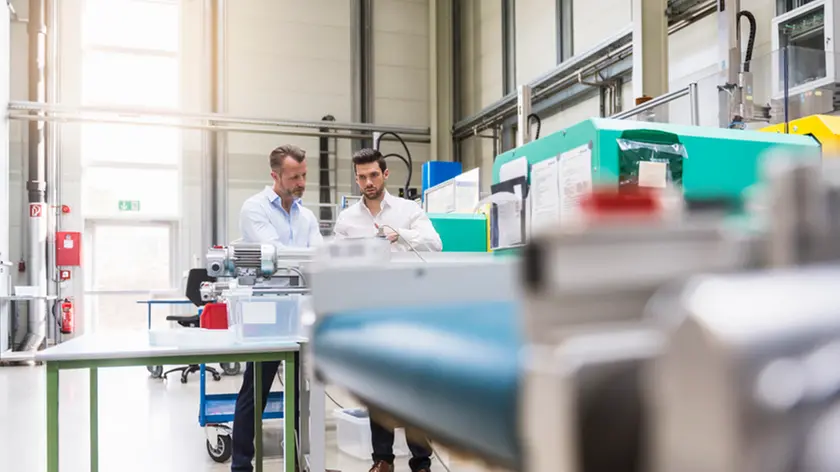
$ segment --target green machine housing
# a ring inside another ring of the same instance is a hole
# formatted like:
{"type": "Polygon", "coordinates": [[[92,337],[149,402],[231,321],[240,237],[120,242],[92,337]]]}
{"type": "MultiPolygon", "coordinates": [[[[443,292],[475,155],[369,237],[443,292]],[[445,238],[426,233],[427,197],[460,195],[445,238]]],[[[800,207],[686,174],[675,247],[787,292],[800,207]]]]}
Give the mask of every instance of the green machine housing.
{"type": "Polygon", "coordinates": [[[461,214],[451,213],[449,214],[428,214],[429,218],[442,240],[443,252],[488,252],[487,221],[484,214],[461,214]]]}
{"type": "Polygon", "coordinates": [[[757,182],[760,176],[760,160],[769,150],[780,150],[801,159],[820,159],[821,151],[818,143],[810,137],[749,131],[655,123],[627,120],[601,119],[590,119],[499,155],[495,161],[493,169],[493,184],[498,183],[500,166],[525,155],[530,165],[584,145],[591,145],[592,181],[595,186],[610,186],[632,180],[639,167],[639,161],[654,160],[667,162],[671,181],[679,183],[686,199],[698,200],[727,199],[740,202],[743,191],[757,182]],[[628,142],[643,145],[627,147],[628,142]],[[646,151],[645,144],[651,145],[646,151]]]}

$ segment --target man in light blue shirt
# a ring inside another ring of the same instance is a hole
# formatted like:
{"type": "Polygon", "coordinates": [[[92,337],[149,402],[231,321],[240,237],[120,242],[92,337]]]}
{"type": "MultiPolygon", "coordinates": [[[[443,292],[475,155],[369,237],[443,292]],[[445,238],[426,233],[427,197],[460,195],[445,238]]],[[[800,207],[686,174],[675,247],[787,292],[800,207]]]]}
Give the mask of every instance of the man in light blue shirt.
{"type": "Polygon", "coordinates": [[[302,205],[301,198],[305,190],[307,168],[305,158],[305,152],[296,146],[286,145],[276,148],[270,155],[269,160],[274,186],[268,186],[261,192],[249,198],[243,205],[240,215],[240,231],[245,242],[258,243],[273,243],[279,247],[308,247],[315,246],[323,242],[318,221],[313,212],[302,205]]]}
{"type": "MultiPolygon", "coordinates": [[[[302,205],[301,198],[305,189],[307,169],[305,159],[305,152],[296,146],[284,145],[273,150],[269,157],[273,186],[268,186],[261,192],[248,199],[243,205],[240,216],[240,228],[244,241],[254,243],[272,243],[279,248],[316,246],[323,242],[318,222],[313,212],[302,205]]],[[[231,472],[251,472],[254,453],[254,419],[255,409],[254,400],[253,363],[247,363],[242,386],[237,397],[234,418],[231,472]]],[[[260,411],[264,411],[273,380],[279,368],[279,362],[262,362],[262,394],[263,404],[260,411]]]]}

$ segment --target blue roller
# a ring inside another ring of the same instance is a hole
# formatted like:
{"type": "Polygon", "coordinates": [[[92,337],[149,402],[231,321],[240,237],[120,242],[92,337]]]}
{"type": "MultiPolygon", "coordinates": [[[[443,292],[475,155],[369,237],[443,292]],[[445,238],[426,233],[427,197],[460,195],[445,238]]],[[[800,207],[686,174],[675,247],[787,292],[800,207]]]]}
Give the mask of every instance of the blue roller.
{"type": "Polygon", "coordinates": [[[313,331],[312,344],[319,370],[327,378],[396,417],[467,450],[495,459],[508,466],[518,466],[520,455],[517,424],[519,372],[518,353],[523,340],[517,317],[518,305],[513,302],[483,302],[440,306],[432,305],[345,312],[322,319],[313,331]]]}

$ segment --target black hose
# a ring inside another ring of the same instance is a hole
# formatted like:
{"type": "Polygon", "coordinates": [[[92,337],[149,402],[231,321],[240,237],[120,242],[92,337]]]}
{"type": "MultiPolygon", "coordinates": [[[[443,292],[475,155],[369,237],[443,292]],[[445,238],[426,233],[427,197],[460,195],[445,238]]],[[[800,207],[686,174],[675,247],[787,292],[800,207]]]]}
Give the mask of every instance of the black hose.
{"type": "Polygon", "coordinates": [[[382,138],[386,135],[390,135],[397,139],[402,145],[406,153],[405,157],[395,153],[390,154],[384,157],[394,156],[399,157],[405,162],[408,169],[406,183],[404,189],[404,194],[405,198],[408,198],[408,191],[410,186],[413,170],[413,163],[410,151],[404,140],[396,133],[388,131],[380,134],[377,138],[374,144],[375,149],[379,149],[382,138]]]}
{"type": "Polygon", "coordinates": [[[536,122],[537,128],[537,130],[534,139],[535,140],[539,139],[541,130],[541,121],[540,117],[536,114],[532,113],[528,115],[528,120],[527,120],[529,127],[530,125],[532,120],[536,122]]]}
{"type": "Polygon", "coordinates": [[[743,10],[738,13],[737,18],[739,22],[742,17],[746,17],[748,20],[750,28],[750,32],[745,57],[744,72],[749,72],[754,49],[756,35],[757,23],[755,16],[749,11],[743,10]]]}
{"type": "Polygon", "coordinates": [[[408,189],[410,184],[411,176],[411,166],[410,161],[403,156],[397,153],[390,153],[382,156],[385,159],[392,157],[395,157],[399,159],[404,162],[404,163],[408,169],[408,174],[404,190],[404,198],[408,198],[408,189]]]}

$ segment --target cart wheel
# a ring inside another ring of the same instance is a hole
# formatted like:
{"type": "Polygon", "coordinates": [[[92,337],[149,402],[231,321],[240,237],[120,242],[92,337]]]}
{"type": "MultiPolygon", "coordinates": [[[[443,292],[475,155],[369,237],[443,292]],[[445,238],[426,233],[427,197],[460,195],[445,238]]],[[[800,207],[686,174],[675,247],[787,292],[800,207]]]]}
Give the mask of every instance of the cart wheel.
{"type": "Polygon", "coordinates": [[[232,439],[230,435],[219,435],[217,438],[217,443],[215,446],[210,443],[210,439],[206,441],[206,445],[208,453],[213,460],[218,463],[223,463],[230,459],[232,452],[232,439]]]}
{"type": "Polygon", "coordinates": [[[162,377],[163,370],[163,366],[147,366],[147,369],[151,376],[153,378],[157,379],[162,377]]]}
{"type": "Polygon", "coordinates": [[[220,381],[221,379],[221,374],[215,373],[213,373],[213,377],[214,381],[220,381]]]}
{"type": "Polygon", "coordinates": [[[232,376],[237,375],[241,372],[241,364],[237,362],[235,363],[221,363],[220,365],[223,371],[224,375],[232,376]]]}

